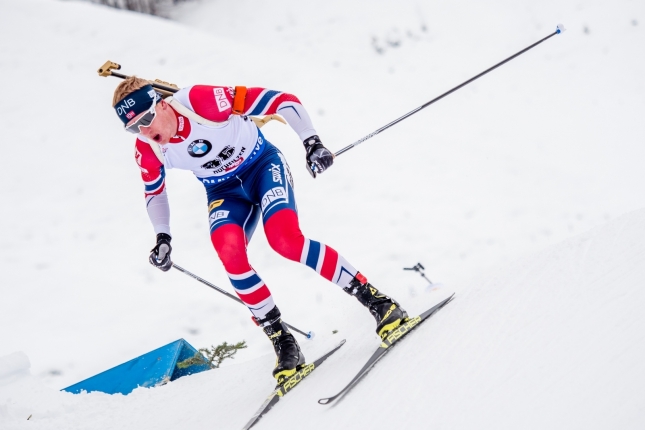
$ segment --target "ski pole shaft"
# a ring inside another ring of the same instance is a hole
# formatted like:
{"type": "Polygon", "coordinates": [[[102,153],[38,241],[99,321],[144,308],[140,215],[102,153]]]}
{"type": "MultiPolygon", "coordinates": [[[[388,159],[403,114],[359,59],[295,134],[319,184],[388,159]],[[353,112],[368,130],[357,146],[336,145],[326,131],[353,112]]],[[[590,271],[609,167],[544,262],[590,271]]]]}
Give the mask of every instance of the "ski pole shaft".
{"type": "Polygon", "coordinates": [[[242,300],[226,291],[209,282],[174,263],[173,262],[172,267],[189,276],[200,282],[221,293],[232,299],[237,302],[243,304],[242,300]]]}
{"type": "MultiPolygon", "coordinates": [[[[244,305],[243,301],[237,297],[226,291],[209,282],[174,263],[173,262],[172,267],[215,290],[237,302],[244,305]]],[[[310,339],[313,337],[313,332],[306,333],[291,325],[285,322],[283,323],[292,330],[310,339]]]]}
{"type": "Polygon", "coordinates": [[[389,128],[425,108],[472,82],[513,59],[561,32],[565,31],[565,29],[560,23],[557,27],[556,31],[527,47],[468,80],[453,88],[439,96],[415,109],[395,120],[342,149],[335,153],[334,156],[338,156],[389,128]]]}

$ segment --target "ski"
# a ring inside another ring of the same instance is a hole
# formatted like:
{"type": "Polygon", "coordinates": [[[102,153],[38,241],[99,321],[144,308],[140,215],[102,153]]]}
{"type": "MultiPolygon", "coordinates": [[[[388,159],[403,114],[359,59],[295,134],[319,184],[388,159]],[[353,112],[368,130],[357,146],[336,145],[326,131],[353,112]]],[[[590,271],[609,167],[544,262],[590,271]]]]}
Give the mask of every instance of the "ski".
{"type": "Polygon", "coordinates": [[[276,387],[274,391],[270,394],[262,405],[245,426],[243,429],[247,430],[254,426],[260,419],[264,415],[284,396],[288,393],[306,377],[318,367],[324,361],[346,343],[344,338],[340,343],[323,355],[311,363],[305,365],[298,371],[276,387]]]}
{"type": "Polygon", "coordinates": [[[415,317],[410,318],[404,323],[389,333],[387,337],[383,339],[381,344],[369,359],[363,367],[350,382],[350,383],[334,396],[326,398],[319,399],[317,403],[326,405],[332,402],[347,392],[361,380],[385,354],[391,350],[394,345],[414,329],[420,325],[439,310],[452,301],[454,294],[448,298],[415,317]]]}

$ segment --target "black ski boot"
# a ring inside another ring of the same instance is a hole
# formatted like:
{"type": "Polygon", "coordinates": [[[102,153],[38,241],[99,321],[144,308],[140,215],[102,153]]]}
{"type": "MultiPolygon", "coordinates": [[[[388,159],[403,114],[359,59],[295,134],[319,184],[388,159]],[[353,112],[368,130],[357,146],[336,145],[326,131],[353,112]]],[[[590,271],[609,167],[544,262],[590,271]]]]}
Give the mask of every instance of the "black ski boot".
{"type": "Polygon", "coordinates": [[[377,323],[376,333],[383,339],[387,337],[388,333],[397,327],[408,319],[407,312],[393,299],[383,294],[370,284],[362,274],[358,273],[350,282],[350,286],[344,289],[345,292],[356,297],[360,303],[367,307],[370,312],[374,317],[377,323]]]}
{"type": "Polygon", "coordinates": [[[292,375],[305,365],[305,358],[300,349],[295,339],[281,319],[281,314],[276,305],[262,320],[256,320],[258,324],[273,343],[276,355],[276,365],[273,371],[273,375],[280,384],[285,379],[292,375]]]}

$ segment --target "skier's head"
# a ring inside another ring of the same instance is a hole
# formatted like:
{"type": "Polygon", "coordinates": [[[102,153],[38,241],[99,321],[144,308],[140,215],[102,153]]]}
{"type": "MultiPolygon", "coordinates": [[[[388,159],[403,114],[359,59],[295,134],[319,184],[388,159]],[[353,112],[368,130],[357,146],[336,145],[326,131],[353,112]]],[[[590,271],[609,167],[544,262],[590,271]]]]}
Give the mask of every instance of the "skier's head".
{"type": "Polygon", "coordinates": [[[176,133],[177,120],[172,109],[153,88],[147,80],[133,76],[127,78],[118,85],[113,95],[113,106],[118,116],[124,124],[126,130],[143,136],[160,144],[166,144],[176,133]]]}

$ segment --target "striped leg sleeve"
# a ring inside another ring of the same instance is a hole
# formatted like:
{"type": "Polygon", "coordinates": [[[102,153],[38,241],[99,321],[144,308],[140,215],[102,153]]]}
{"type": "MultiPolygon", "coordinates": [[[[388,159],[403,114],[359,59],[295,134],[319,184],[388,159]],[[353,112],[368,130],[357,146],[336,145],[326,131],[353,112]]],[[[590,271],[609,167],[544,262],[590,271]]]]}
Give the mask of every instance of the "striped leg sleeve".
{"type": "Polygon", "coordinates": [[[300,260],[301,263],[306,265],[328,280],[343,288],[348,287],[350,282],[358,272],[349,262],[332,248],[319,242],[305,238],[304,244],[300,260]]]}

